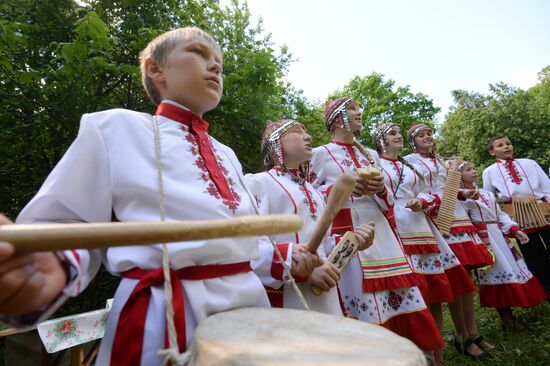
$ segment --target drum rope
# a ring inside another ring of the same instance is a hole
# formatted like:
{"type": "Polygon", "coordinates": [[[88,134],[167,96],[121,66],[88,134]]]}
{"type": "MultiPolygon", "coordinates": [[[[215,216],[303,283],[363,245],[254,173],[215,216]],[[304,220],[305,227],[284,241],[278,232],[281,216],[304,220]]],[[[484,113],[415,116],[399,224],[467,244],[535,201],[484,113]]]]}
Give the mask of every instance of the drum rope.
{"type": "MultiPolygon", "coordinates": [[[[170,272],[170,265],[168,249],[165,243],[162,243],[162,263],[164,279],[164,291],[166,306],[166,321],[168,333],[168,348],[159,351],[159,355],[164,356],[162,365],[167,366],[171,361],[173,365],[182,366],[188,362],[191,356],[190,352],[180,353],[178,348],[177,337],[174,320],[174,310],[172,298],[172,286],[170,272]]],[[[155,147],[155,153],[157,169],[157,179],[159,194],[160,217],[161,223],[165,221],[166,212],[165,207],[165,201],[162,168],[161,156],[160,135],[157,116],[153,116],[153,124],[155,147]]]]}
{"type": "MultiPolygon", "coordinates": [[[[183,353],[179,352],[177,340],[177,334],[174,321],[174,311],[172,299],[172,286],[170,272],[169,254],[166,244],[162,242],[162,263],[164,279],[164,291],[166,306],[166,318],[169,347],[159,351],[159,355],[164,356],[162,365],[165,366],[171,362],[175,365],[180,366],[186,365],[191,359],[191,352],[187,351],[183,353]]],[[[153,116],[153,125],[155,148],[155,154],[157,169],[157,181],[159,193],[159,199],[160,218],[163,223],[166,215],[165,204],[165,199],[163,181],[163,174],[161,158],[161,153],[160,134],[157,116],[153,116]]],[[[284,271],[294,289],[297,293],[300,300],[306,309],[310,310],[306,300],[303,294],[298,287],[296,282],[291,273],[290,269],[272,238],[267,235],[280,262],[283,266],[284,271]]],[[[240,182],[249,197],[252,206],[256,214],[260,215],[258,208],[256,206],[254,197],[247,188],[239,171],[235,166],[225,151],[223,151],[237,173],[240,182]]]]}

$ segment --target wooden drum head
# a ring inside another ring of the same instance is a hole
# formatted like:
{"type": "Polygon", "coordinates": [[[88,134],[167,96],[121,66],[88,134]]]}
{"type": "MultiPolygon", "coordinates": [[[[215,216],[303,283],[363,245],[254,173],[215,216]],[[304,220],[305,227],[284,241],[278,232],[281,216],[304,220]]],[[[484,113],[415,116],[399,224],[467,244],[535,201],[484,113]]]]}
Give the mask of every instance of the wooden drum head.
{"type": "Polygon", "coordinates": [[[243,308],[213,315],[201,323],[196,330],[190,350],[192,354],[192,364],[199,366],[221,365],[260,366],[298,365],[302,366],[319,365],[336,365],[340,366],[355,365],[369,365],[386,366],[395,365],[420,366],[426,364],[423,354],[412,342],[382,327],[356,320],[313,312],[284,309],[254,308],[243,308]]]}

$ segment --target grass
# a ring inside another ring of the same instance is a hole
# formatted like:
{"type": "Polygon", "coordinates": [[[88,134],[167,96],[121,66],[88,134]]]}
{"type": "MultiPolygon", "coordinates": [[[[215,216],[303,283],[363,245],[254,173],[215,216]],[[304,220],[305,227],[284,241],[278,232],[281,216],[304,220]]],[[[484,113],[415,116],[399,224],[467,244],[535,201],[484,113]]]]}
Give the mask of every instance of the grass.
{"type": "Polygon", "coordinates": [[[466,365],[485,366],[501,365],[514,366],[550,366],[550,303],[544,301],[541,305],[528,309],[518,308],[514,310],[515,317],[527,325],[527,329],[520,332],[506,332],[502,331],[499,317],[495,309],[489,308],[481,308],[476,302],[476,312],[478,329],[487,341],[497,346],[496,350],[491,352],[493,357],[489,360],[479,361],[472,360],[466,356],[458,354],[453,345],[454,328],[448,311],[445,311],[445,326],[444,337],[446,344],[444,355],[445,366],[462,366],[466,365]]]}

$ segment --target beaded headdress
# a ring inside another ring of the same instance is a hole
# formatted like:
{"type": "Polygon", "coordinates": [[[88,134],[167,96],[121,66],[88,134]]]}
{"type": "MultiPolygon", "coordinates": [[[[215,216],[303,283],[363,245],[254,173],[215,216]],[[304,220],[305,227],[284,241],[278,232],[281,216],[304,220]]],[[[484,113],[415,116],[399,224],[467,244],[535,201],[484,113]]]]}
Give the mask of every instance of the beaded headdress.
{"type": "Polygon", "coordinates": [[[349,115],[347,111],[347,105],[354,100],[346,96],[335,100],[326,102],[326,109],[324,117],[325,123],[328,130],[331,134],[334,130],[334,123],[337,117],[342,116],[343,126],[346,130],[351,131],[349,120],[349,115]]]}
{"type": "Polygon", "coordinates": [[[386,150],[388,142],[388,133],[394,128],[399,128],[399,126],[391,122],[387,122],[379,125],[376,127],[372,134],[372,138],[373,144],[377,151],[380,152],[386,150]]]}
{"type": "Polygon", "coordinates": [[[411,147],[416,148],[415,139],[418,135],[421,132],[425,130],[431,130],[433,129],[429,126],[425,124],[415,124],[408,130],[407,135],[408,140],[411,147]]]}
{"type": "Polygon", "coordinates": [[[284,119],[273,122],[269,120],[263,134],[261,146],[264,159],[264,163],[266,166],[272,163],[277,163],[272,159],[274,154],[277,158],[282,170],[287,171],[283,156],[283,147],[281,141],[282,137],[291,132],[301,129],[305,130],[305,126],[298,122],[297,121],[284,119]]]}
{"type": "Polygon", "coordinates": [[[458,171],[462,173],[466,167],[471,166],[475,168],[475,164],[465,160],[459,160],[457,163],[458,168],[457,169],[458,171]]]}

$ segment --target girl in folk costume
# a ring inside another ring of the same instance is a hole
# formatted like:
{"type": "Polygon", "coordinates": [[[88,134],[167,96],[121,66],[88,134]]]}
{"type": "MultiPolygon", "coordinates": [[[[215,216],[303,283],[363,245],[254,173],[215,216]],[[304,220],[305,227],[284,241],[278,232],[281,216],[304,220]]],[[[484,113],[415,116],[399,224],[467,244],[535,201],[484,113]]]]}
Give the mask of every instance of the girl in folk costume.
{"type": "MultiPolygon", "coordinates": [[[[501,210],[493,193],[483,189],[479,189],[479,197],[462,202],[481,237],[495,255],[495,265],[477,270],[480,284],[480,306],[497,308],[504,329],[516,328],[517,324],[512,312],[511,307],[529,307],[536,306],[547,298],[547,294],[538,281],[527,268],[523,260],[513,245],[505,236],[514,237],[523,245],[530,241],[528,237],[510,217],[501,210]]],[[[462,182],[465,188],[476,189],[477,172],[474,165],[464,161],[460,168],[462,175],[462,182]]]]}
{"type": "MultiPolygon", "coordinates": [[[[398,233],[403,245],[404,251],[409,257],[413,271],[425,277],[426,285],[421,288],[424,299],[428,304],[441,332],[443,332],[443,316],[441,302],[451,302],[458,295],[463,293],[453,293],[453,288],[461,286],[451,286],[449,278],[459,282],[468,282],[470,278],[453,253],[441,235],[434,235],[424,212],[436,205],[436,198],[428,193],[424,178],[413,165],[398,155],[403,146],[403,140],[399,126],[391,123],[384,123],[376,128],[372,135],[374,145],[381,157],[381,166],[386,185],[394,199],[394,214],[398,233]]],[[[435,359],[438,364],[442,364],[442,353],[439,349],[435,355],[435,359]]]]}
{"type": "MultiPolygon", "coordinates": [[[[413,341],[422,349],[429,351],[443,348],[443,342],[433,318],[428,310],[418,287],[418,277],[414,274],[398,239],[383,212],[391,212],[392,199],[387,190],[382,175],[365,181],[357,177],[356,187],[353,195],[334,220],[332,233],[341,233],[373,220],[376,226],[376,232],[373,246],[358,253],[342,273],[342,278],[339,283],[345,305],[350,315],[364,321],[381,325],[413,341]]],[[[351,98],[339,98],[327,105],[325,121],[332,138],[332,142],[314,149],[310,176],[314,185],[326,195],[339,175],[345,173],[356,175],[356,169],[381,165],[376,151],[368,150],[353,138],[359,135],[362,125],[359,108],[351,98]]]]}
{"type": "MultiPolygon", "coordinates": [[[[496,158],[496,162],[483,171],[483,188],[493,193],[499,202],[510,205],[515,197],[533,197],[537,204],[548,204],[550,200],[550,180],[543,170],[533,159],[514,159],[513,146],[508,136],[496,136],[491,139],[488,146],[490,154],[496,158]]],[[[550,225],[538,224],[533,227],[522,227],[522,229],[529,237],[529,242],[519,247],[530,270],[540,282],[546,291],[550,294],[550,225]]]]}
{"type": "MultiPolygon", "coordinates": [[[[245,177],[246,183],[255,196],[262,214],[297,214],[302,218],[303,228],[298,232],[271,236],[289,265],[292,269],[292,254],[306,249],[304,244],[311,236],[325,205],[323,197],[306,179],[307,173],[303,162],[310,159],[312,155],[311,137],[307,133],[303,125],[293,120],[280,120],[275,122],[269,122],[263,134],[262,145],[266,171],[254,175],[250,174],[245,177]]],[[[323,265],[315,269],[309,278],[296,278],[311,310],[338,315],[342,315],[336,284],[340,278],[340,271],[332,263],[325,261],[323,265]],[[313,295],[310,284],[327,291],[319,296],[313,295]]],[[[294,289],[284,279],[282,266],[270,243],[260,245],[260,259],[253,263],[253,267],[265,286],[272,305],[278,307],[304,309],[294,289]]],[[[356,234],[362,245],[366,247],[371,244],[374,233],[373,227],[365,225],[356,229],[356,234]]],[[[329,253],[333,241],[328,236],[318,249],[318,256],[324,259],[329,253]]]]}
{"type": "MultiPolygon", "coordinates": [[[[141,54],[141,68],[145,89],[158,107],[155,116],[123,109],[114,109],[83,115],[77,138],[51,173],[39,191],[18,217],[18,223],[110,222],[113,216],[120,221],[195,220],[230,218],[255,214],[255,202],[247,193],[239,162],[232,150],[208,135],[208,124],[201,116],[216,107],[222,95],[222,56],[220,48],[210,35],[197,28],[181,28],[163,34],[151,41],[141,54]]],[[[0,245],[0,320],[16,326],[25,326],[39,321],[51,313],[69,297],[79,295],[92,279],[102,262],[110,272],[122,277],[110,312],[96,365],[161,365],[163,361],[158,352],[166,347],[166,307],[162,261],[169,259],[173,305],[175,316],[168,323],[177,330],[177,340],[171,326],[168,353],[173,364],[189,343],[197,324],[211,314],[240,307],[270,305],[261,282],[251,269],[250,261],[258,257],[258,237],[241,237],[191,241],[167,246],[159,245],[116,247],[99,250],[72,250],[12,257],[13,249],[8,245],[0,245]]]]}
{"type": "MultiPolygon", "coordinates": [[[[484,358],[489,355],[483,351],[494,349],[494,346],[485,341],[478,333],[475,317],[473,298],[475,287],[470,277],[461,277],[461,280],[456,281],[451,278],[451,285],[456,295],[454,302],[449,303],[449,308],[457,333],[455,340],[455,346],[457,350],[474,358],[484,358]]],[[[431,127],[424,124],[418,124],[410,128],[407,135],[414,152],[406,156],[405,159],[419,168],[424,177],[430,193],[437,201],[436,208],[438,207],[443,195],[447,173],[447,167],[444,161],[433,153],[434,142],[431,127]]],[[[493,263],[492,257],[479,237],[464,208],[457,201],[452,227],[450,233],[445,239],[461,264],[467,269],[479,268],[493,263]]],[[[463,200],[477,195],[477,190],[463,190],[458,193],[458,199],[463,200]]],[[[430,221],[434,234],[440,235],[434,221],[430,221]]]]}

